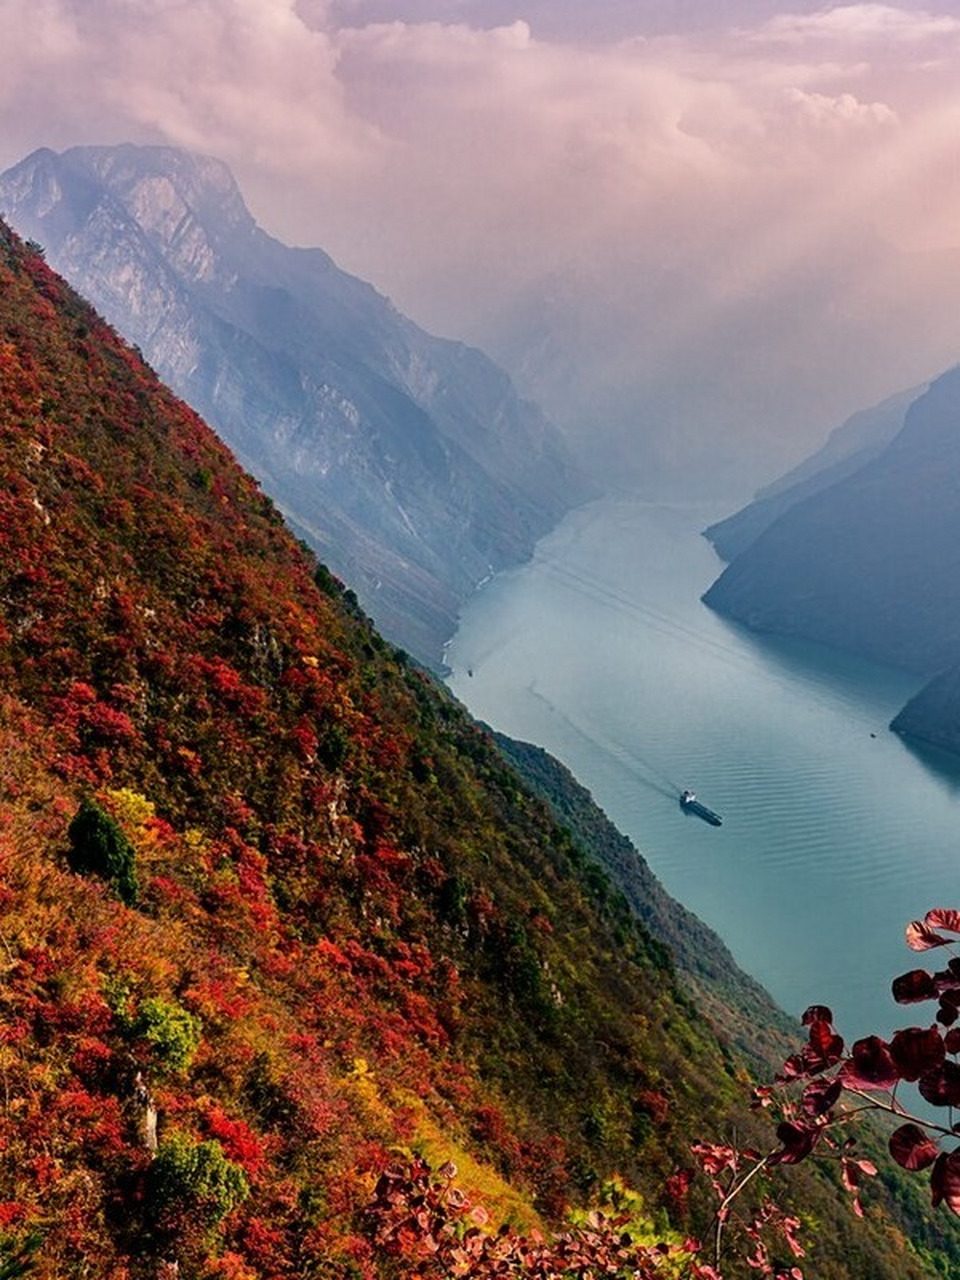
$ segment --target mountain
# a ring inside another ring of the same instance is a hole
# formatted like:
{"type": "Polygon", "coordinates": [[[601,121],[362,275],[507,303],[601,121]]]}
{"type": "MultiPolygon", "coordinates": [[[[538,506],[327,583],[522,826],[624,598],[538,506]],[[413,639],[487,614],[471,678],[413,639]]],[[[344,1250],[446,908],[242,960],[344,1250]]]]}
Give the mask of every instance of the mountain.
{"type": "Polygon", "coordinates": [[[890,723],[894,732],[960,754],[960,555],[956,549],[960,528],[960,368],[942,375],[923,394],[906,393],[845,424],[843,445],[858,441],[846,428],[866,428],[866,441],[833,463],[826,454],[813,458],[798,482],[784,486],[706,531],[720,553],[732,555],[731,562],[703,598],[711,607],[757,630],[805,637],[933,677],[890,723]],[[908,400],[901,427],[884,446],[883,439],[896,424],[908,400]]]}
{"type": "Polygon", "coordinates": [[[756,630],[812,639],[921,674],[933,674],[960,661],[960,458],[960,368],[938,378],[908,409],[903,428],[878,456],[844,479],[793,505],[731,563],[703,597],[710,606],[756,630]]]}
{"type": "Polygon", "coordinates": [[[383,631],[423,661],[437,666],[463,600],[489,572],[526,559],[538,538],[588,493],[559,436],[537,407],[519,398],[506,375],[477,350],[425,334],[370,286],[343,272],[319,249],[289,249],[258,228],[224,164],[174,149],[126,146],[36,152],[0,177],[0,209],[23,235],[43,244],[52,265],[78,287],[113,325],[140,348],[167,383],[205,416],[276,501],[293,527],[356,592],[383,631]]]}
{"type": "MultiPolygon", "coordinates": [[[[377,633],[350,595],[286,529],[276,509],[215,436],[44,262],[0,223],[0,1067],[0,1257],[35,1240],[37,1280],[74,1276],[400,1279],[430,1273],[406,1251],[409,1233],[384,1238],[371,1209],[381,1171],[420,1156],[485,1202],[497,1222],[550,1231],[615,1174],[644,1194],[657,1230],[706,1231],[705,1200],[692,1194],[688,1210],[663,1197],[664,1180],[701,1134],[771,1141],[746,1104],[743,1066],[680,987],[665,945],[640,924],[597,863],[447,692],[377,633]]],[[[776,1194],[810,1205],[820,1279],[918,1280],[935,1273],[874,1208],[862,1224],[837,1203],[836,1184],[802,1168],[776,1194]]]]}
{"type": "Polygon", "coordinates": [[[882,452],[902,428],[907,410],[926,388],[917,387],[888,398],[876,406],[853,415],[833,431],[821,449],[782,477],[758,492],[754,500],[741,510],[707,528],[704,533],[724,560],[730,561],[740,554],[792,506],[853,474],[882,452]]]}
{"type": "Polygon", "coordinates": [[[933,678],[904,706],[890,724],[893,731],[907,738],[916,740],[956,754],[960,754],[960,662],[933,678]]]}

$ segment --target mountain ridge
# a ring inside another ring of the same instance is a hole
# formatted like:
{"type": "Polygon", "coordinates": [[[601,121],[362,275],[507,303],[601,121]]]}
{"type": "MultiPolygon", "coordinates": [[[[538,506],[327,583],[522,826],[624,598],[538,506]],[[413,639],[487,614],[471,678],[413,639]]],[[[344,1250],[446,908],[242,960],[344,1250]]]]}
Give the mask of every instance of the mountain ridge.
{"type": "Polygon", "coordinates": [[[322,249],[288,249],[258,228],[225,164],[170,148],[123,146],[36,152],[0,177],[0,204],[23,234],[43,243],[52,265],[77,283],[112,323],[141,349],[166,380],[207,418],[339,576],[349,581],[383,629],[416,656],[436,667],[463,600],[490,571],[527,558],[537,538],[590,492],[557,433],[536,407],[518,398],[505,374],[473,348],[427,335],[368,284],[341,272],[322,249]]]}
{"type": "MultiPolygon", "coordinates": [[[[938,377],[908,408],[901,428],[879,452],[869,451],[864,462],[839,477],[823,473],[828,482],[806,497],[796,488],[786,491],[787,509],[747,542],[702,598],[708,605],[758,631],[801,636],[925,676],[929,681],[892,720],[890,727],[899,734],[960,754],[960,601],[954,588],[960,569],[956,548],[960,530],[956,497],[960,479],[960,366],[938,377]]],[[[732,529],[743,534],[746,524],[734,516],[732,529]]],[[[756,518],[749,507],[740,515],[747,522],[756,518]]]]}
{"type": "Polygon", "coordinates": [[[758,491],[751,502],[738,511],[711,525],[703,532],[722,559],[729,562],[742,552],[782,515],[799,502],[853,474],[882,452],[901,428],[908,408],[926,388],[918,387],[897,394],[868,409],[853,414],[832,432],[822,447],[787,473],[758,491]]]}
{"type": "Polygon", "coordinates": [[[956,423],[960,396],[960,370],[941,375],[910,407],[901,430],[877,457],[840,481],[792,506],[734,560],[704,595],[705,603],[757,630],[796,635],[856,652],[874,660],[928,675],[952,665],[960,651],[960,608],[948,585],[956,579],[956,511],[953,495],[960,468],[956,423]]]}

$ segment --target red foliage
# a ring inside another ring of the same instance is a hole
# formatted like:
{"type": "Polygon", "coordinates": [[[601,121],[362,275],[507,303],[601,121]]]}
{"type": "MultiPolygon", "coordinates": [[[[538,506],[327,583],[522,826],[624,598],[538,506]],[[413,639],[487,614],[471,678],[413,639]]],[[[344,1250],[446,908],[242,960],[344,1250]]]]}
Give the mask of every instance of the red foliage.
{"type": "MultiPolygon", "coordinates": [[[[877,1172],[871,1163],[849,1155],[851,1140],[840,1144],[831,1132],[849,1123],[851,1116],[841,1105],[845,1094],[852,1094],[862,1104],[890,1113],[903,1121],[890,1137],[889,1150],[897,1164],[910,1171],[930,1169],[932,1201],[960,1214],[960,1147],[942,1151],[939,1144],[956,1136],[952,1122],[940,1123],[910,1115],[900,1097],[900,1084],[915,1084],[923,1100],[937,1108],[953,1108],[960,1104],[960,1034],[939,1029],[955,1022],[960,1004],[960,959],[953,957],[941,971],[913,970],[896,978],[891,986],[896,1002],[908,1004],[937,1000],[936,1024],[898,1030],[889,1042],[871,1035],[855,1042],[848,1056],[843,1057],[843,1041],[833,1030],[830,1010],[823,1006],[812,1006],[802,1020],[809,1028],[808,1046],[787,1060],[778,1079],[779,1086],[803,1085],[798,1100],[780,1099],[779,1149],[765,1160],[793,1164],[807,1157],[822,1138],[839,1157],[845,1186],[854,1196],[854,1209],[859,1213],[860,1176],[877,1172]]],[[[936,908],[906,927],[906,942],[912,950],[930,950],[955,944],[960,938],[947,937],[940,930],[960,936],[960,911],[936,908]]],[[[775,1100],[772,1090],[758,1090],[758,1105],[769,1106],[775,1100]]]]}
{"type": "Polygon", "coordinates": [[[375,1246],[398,1260],[414,1280],[445,1280],[454,1275],[476,1280],[492,1280],[496,1277],[514,1277],[518,1280],[553,1280],[561,1276],[617,1277],[629,1274],[633,1280],[656,1280],[666,1274],[691,1280],[720,1280],[717,1270],[698,1260],[699,1242],[689,1240],[684,1247],[636,1244],[624,1230],[630,1218],[593,1212],[584,1226],[560,1232],[548,1240],[536,1234],[522,1236],[505,1227],[495,1232],[488,1228],[489,1214],[455,1185],[456,1167],[448,1163],[434,1174],[421,1159],[406,1167],[388,1169],[379,1179],[370,1209],[370,1232],[375,1246]]]}
{"type": "MultiPolygon", "coordinates": [[[[422,1165],[382,1176],[365,1231],[358,1212],[397,1138],[410,1139],[420,1115],[467,1122],[472,1138],[559,1220],[569,1201],[572,1168],[624,1160],[641,1177],[645,1152],[589,1144],[572,1114],[574,1090],[600,1087],[662,1126],[668,1118],[668,1095],[651,1087],[634,1096],[644,1044],[637,1027],[667,994],[604,935],[594,950],[568,954],[603,923],[587,909],[575,875],[560,884],[546,855],[558,833],[528,799],[515,802],[484,736],[399,658],[357,659],[385,649],[371,630],[315,588],[316,564],[283,532],[276,514],[209,431],[42,263],[0,228],[0,669],[2,680],[0,942],[3,1068],[0,1119],[0,1227],[46,1225],[52,1259],[81,1256],[90,1274],[116,1277],[157,1260],[130,1259],[147,1231],[145,1111],[152,1098],[170,1126],[218,1148],[246,1172],[254,1192],[212,1244],[195,1222],[196,1275],[478,1276],[657,1275],[667,1258],[701,1280],[717,1277],[692,1240],[684,1251],[635,1246],[614,1214],[545,1240],[488,1230],[481,1207],[422,1165]],[[63,867],[63,835],[82,793],[110,786],[146,796],[162,817],[124,818],[143,886],[138,912],[63,867]],[[487,972],[513,922],[522,921],[524,973],[555,978],[557,1000],[518,1004],[487,972]],[[160,1053],[142,1053],[134,1016],[152,998],[173,1033],[188,1019],[200,1029],[195,1059],[164,1074],[160,1053]],[[536,1088],[567,1090],[553,1110],[564,1136],[549,1131],[529,1099],[536,1088]],[[448,884],[456,888],[442,920],[433,907],[448,884]],[[549,1058],[574,1053],[566,1080],[549,1058]],[[581,999],[576,984],[586,972],[599,977],[581,999]]],[[[732,1237],[741,1187],[754,1168],[833,1151],[853,1192],[866,1165],[832,1140],[843,1092],[876,1098],[903,1079],[943,1106],[957,1097],[957,1033],[960,975],[908,974],[895,986],[899,1000],[937,1000],[937,1026],[858,1043],[848,1057],[825,1006],[810,1009],[808,1044],[783,1070],[801,1098],[779,1118],[779,1149],[766,1157],[703,1144],[697,1152],[719,1196],[717,1220],[732,1237]]],[[[931,1169],[934,1197],[957,1209],[957,1160],[905,1115],[890,1149],[904,1168],[931,1169]]],[[[797,1252],[794,1219],[764,1200],[736,1223],[741,1254],[760,1275],[800,1275],[771,1261],[768,1235],[797,1252]]],[[[915,949],[943,948],[960,932],[958,913],[934,912],[909,932],[915,949]]],[[[681,1202],[690,1184],[685,1171],[667,1189],[681,1202]]]]}
{"type": "Polygon", "coordinates": [[[211,1104],[202,1118],[202,1125],[206,1135],[218,1141],[228,1159],[242,1166],[252,1183],[256,1183],[266,1169],[267,1159],[263,1142],[244,1121],[230,1118],[217,1104],[211,1104]]]}

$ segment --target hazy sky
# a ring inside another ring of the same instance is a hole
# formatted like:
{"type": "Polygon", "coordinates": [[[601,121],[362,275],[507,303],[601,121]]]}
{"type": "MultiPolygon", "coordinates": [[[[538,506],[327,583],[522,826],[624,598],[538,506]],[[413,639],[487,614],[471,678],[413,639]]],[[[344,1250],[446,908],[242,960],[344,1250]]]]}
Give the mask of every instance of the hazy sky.
{"type": "Polygon", "coordinates": [[[960,8],[954,2],[824,5],[798,0],[309,0],[3,0],[4,36],[0,50],[0,167],[39,146],[171,141],[227,160],[264,228],[291,242],[322,245],[345,267],[371,280],[426,328],[485,344],[582,437],[621,438],[625,460],[689,459],[691,472],[762,480],[808,451],[846,414],[960,360],[960,8]]]}

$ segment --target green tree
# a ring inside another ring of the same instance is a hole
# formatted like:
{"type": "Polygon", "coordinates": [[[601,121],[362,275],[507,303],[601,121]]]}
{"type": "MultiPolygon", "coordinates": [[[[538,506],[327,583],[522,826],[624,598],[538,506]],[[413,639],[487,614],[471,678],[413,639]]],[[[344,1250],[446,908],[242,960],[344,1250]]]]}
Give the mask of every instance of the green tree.
{"type": "Polygon", "coordinates": [[[206,1242],[224,1217],[246,1199],[251,1189],[243,1169],[226,1158],[219,1143],[214,1140],[196,1142],[186,1134],[174,1133],[162,1143],[149,1171],[148,1184],[148,1211],[161,1237],[185,1243],[191,1238],[206,1242]]]}
{"type": "Polygon", "coordinates": [[[180,1072],[188,1068],[200,1041],[202,1026],[200,1019],[178,1005],[166,1001],[159,997],[148,997],[142,1001],[132,1024],[131,1031],[151,1044],[160,1065],[171,1072],[180,1072]]]}
{"type": "Polygon", "coordinates": [[[85,876],[94,875],[106,881],[125,904],[132,905],[136,902],[139,890],[135,866],[135,851],[116,822],[91,799],[84,798],[68,829],[69,842],[68,863],[72,871],[85,876]]]}
{"type": "Polygon", "coordinates": [[[0,1280],[16,1280],[34,1269],[35,1262],[32,1256],[40,1246],[41,1238],[39,1234],[32,1234],[24,1240],[14,1243],[5,1241],[0,1244],[0,1280]]]}

